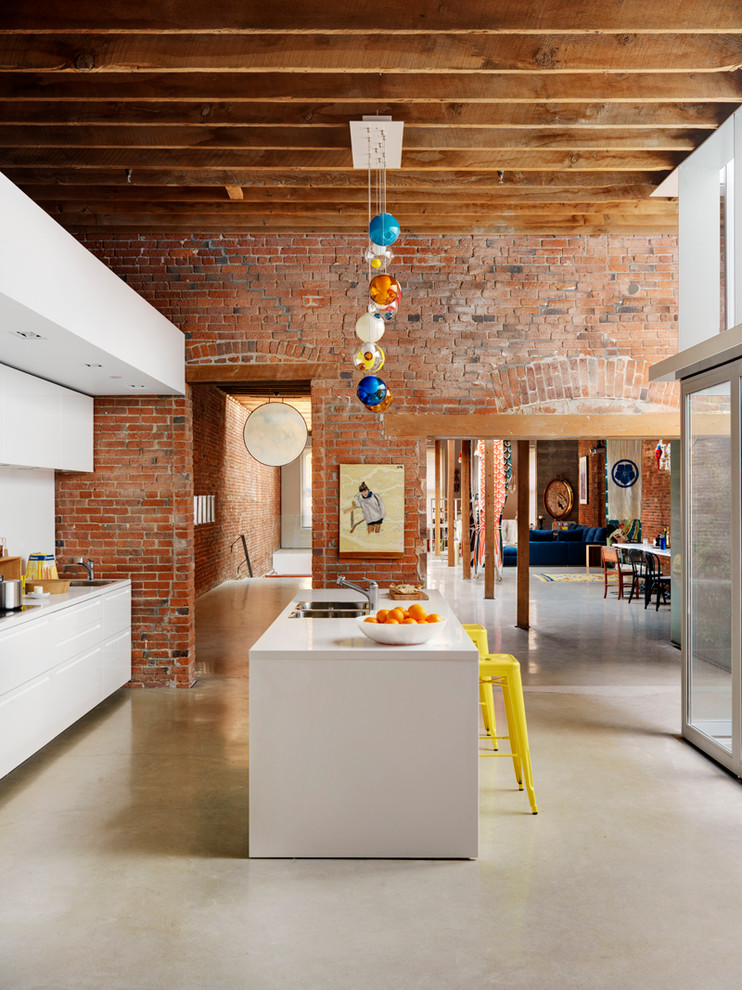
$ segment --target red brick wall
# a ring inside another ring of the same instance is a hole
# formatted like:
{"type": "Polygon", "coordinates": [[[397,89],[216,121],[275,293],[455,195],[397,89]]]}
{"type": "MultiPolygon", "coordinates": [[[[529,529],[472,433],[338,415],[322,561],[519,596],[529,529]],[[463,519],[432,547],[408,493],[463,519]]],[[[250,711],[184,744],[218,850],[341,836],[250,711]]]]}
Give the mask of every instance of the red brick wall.
{"type": "MultiPolygon", "coordinates": [[[[253,576],[262,576],[272,568],[272,552],[280,547],[280,468],[267,467],[254,460],[244,447],[243,434],[247,411],[214,386],[196,385],[192,387],[194,494],[215,496],[215,523],[194,526],[195,568],[195,592],[199,595],[225,581],[237,577],[237,566],[245,560],[241,541],[231,551],[230,546],[241,534],[245,533],[253,576]]],[[[239,576],[247,576],[247,567],[242,565],[239,576]]]]}
{"type": "Polygon", "coordinates": [[[671,475],[669,471],[657,469],[655,455],[656,441],[643,440],[642,445],[642,537],[647,542],[653,542],[657,535],[666,528],[670,531],[671,523],[671,475]]]}
{"type": "MultiPolygon", "coordinates": [[[[649,365],[677,351],[677,243],[674,237],[444,237],[428,239],[403,236],[393,249],[397,257],[390,268],[404,287],[398,315],[381,342],[388,355],[383,375],[394,395],[393,411],[440,414],[497,411],[546,412],[657,411],[677,408],[677,386],[647,381],[649,365]]],[[[366,310],[368,274],[362,259],[364,237],[204,235],[106,235],[106,239],[84,238],[84,244],[185,331],[189,363],[320,360],[336,365],[339,376],[313,383],[314,490],[313,573],[315,587],[332,582],[338,572],[370,575],[380,580],[425,578],[424,444],[389,439],[382,418],[366,412],[354,396],[358,377],[349,361],[356,345],[354,322],[366,310]],[[338,464],[356,459],[404,464],[406,475],[405,557],[400,561],[374,560],[352,566],[337,560],[338,464]]]]}
{"type": "Polygon", "coordinates": [[[98,575],[132,578],[133,664],[132,683],[138,686],[162,685],[187,688],[194,680],[192,476],[191,472],[192,446],[190,396],[178,398],[99,398],[95,400],[95,469],[93,473],[56,473],[56,532],[58,565],[67,566],[80,554],[93,558],[98,575]]]}

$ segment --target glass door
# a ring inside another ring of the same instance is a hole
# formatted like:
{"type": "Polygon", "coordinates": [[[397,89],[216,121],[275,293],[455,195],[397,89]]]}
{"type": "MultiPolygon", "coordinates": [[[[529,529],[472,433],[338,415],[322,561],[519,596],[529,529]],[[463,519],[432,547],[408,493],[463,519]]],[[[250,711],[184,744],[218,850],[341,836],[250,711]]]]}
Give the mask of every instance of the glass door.
{"type": "Polygon", "coordinates": [[[740,754],[740,445],[740,378],[742,362],[736,362],[684,382],[683,397],[684,492],[684,632],[682,637],[684,660],[683,735],[722,764],[742,776],[742,760],[740,754]]]}

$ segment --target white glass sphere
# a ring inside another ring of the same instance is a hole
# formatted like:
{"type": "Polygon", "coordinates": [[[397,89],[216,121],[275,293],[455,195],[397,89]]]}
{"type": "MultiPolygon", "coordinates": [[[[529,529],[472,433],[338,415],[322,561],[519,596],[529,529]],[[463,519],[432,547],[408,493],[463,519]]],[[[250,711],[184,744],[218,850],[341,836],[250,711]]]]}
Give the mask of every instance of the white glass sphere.
{"type": "Polygon", "coordinates": [[[383,318],[378,314],[372,314],[367,312],[358,319],[355,326],[355,332],[359,339],[363,342],[375,343],[384,335],[385,325],[383,318]]]}

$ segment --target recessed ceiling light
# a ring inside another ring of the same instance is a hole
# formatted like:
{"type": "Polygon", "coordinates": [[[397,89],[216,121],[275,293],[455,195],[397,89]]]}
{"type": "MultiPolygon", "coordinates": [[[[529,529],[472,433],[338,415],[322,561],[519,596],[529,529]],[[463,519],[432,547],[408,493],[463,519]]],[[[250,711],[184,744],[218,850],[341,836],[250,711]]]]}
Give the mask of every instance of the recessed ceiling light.
{"type": "Polygon", "coordinates": [[[16,335],[22,338],[32,340],[36,340],[45,339],[39,334],[33,331],[26,331],[20,330],[15,332],[16,335]]]}
{"type": "Polygon", "coordinates": [[[101,368],[102,366],[101,364],[97,363],[87,363],[86,361],[85,366],[89,368],[101,368]]]}
{"type": "Polygon", "coordinates": [[[145,385],[135,384],[131,384],[130,387],[133,388],[138,389],[145,388],[145,385]]]}
{"type": "Polygon", "coordinates": [[[111,380],[121,380],[122,376],[114,375],[108,377],[111,380]]]}

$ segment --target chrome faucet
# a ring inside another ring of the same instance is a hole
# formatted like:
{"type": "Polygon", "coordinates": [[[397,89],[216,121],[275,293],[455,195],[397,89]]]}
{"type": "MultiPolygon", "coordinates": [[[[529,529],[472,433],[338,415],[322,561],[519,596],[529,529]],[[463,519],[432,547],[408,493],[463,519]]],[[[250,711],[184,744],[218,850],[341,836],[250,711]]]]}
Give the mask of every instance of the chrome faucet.
{"type": "Polygon", "coordinates": [[[87,575],[87,580],[94,581],[94,563],[90,558],[86,559],[82,557],[78,557],[76,560],[76,563],[82,565],[86,569],[87,575]]]}
{"type": "Polygon", "coordinates": [[[364,595],[368,600],[371,609],[376,609],[378,602],[378,583],[369,579],[368,584],[368,588],[366,589],[348,580],[341,575],[337,579],[337,585],[348,587],[364,595]]]}

